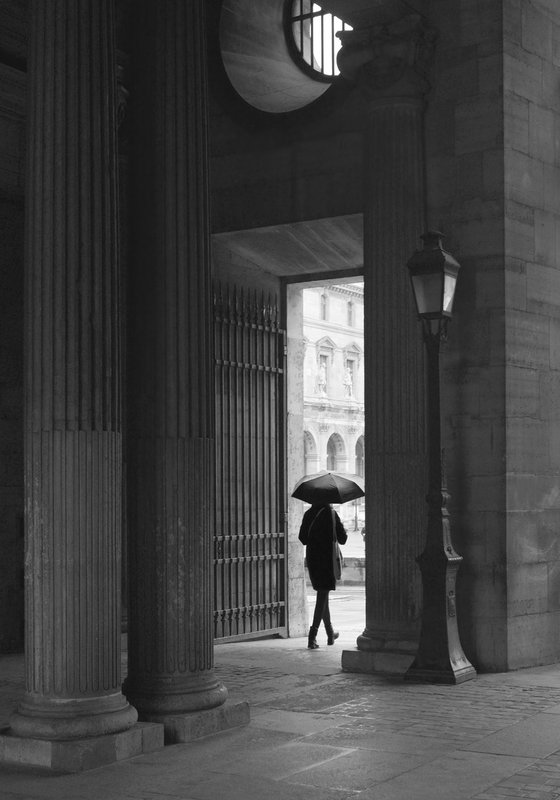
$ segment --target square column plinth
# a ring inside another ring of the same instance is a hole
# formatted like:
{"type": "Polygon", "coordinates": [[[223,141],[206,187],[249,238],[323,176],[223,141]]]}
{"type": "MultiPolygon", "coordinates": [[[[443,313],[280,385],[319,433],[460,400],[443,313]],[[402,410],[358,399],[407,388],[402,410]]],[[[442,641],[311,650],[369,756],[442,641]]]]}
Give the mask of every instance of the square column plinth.
{"type": "Polygon", "coordinates": [[[415,654],[395,651],[364,651],[356,649],[354,650],[344,650],[342,653],[341,666],[343,671],[355,673],[380,673],[404,675],[411,665],[414,659],[415,654]]]}
{"type": "Polygon", "coordinates": [[[222,705],[216,708],[175,715],[167,715],[157,719],[164,724],[165,732],[165,744],[169,745],[188,742],[229,729],[246,725],[250,722],[250,710],[248,702],[244,701],[233,702],[227,701],[222,705]]]}
{"type": "Polygon", "coordinates": [[[164,746],[164,725],[141,721],[125,731],[113,734],[72,740],[52,740],[25,738],[12,735],[8,728],[0,729],[0,764],[8,766],[29,767],[39,768],[55,773],[75,773],[92,769],[160,749],[164,746]]]}

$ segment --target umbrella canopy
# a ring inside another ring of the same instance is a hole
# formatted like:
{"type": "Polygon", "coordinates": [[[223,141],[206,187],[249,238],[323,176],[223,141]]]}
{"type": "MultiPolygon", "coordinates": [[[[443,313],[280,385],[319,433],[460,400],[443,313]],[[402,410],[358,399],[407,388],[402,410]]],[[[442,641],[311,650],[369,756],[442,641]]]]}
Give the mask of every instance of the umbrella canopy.
{"type": "Polygon", "coordinates": [[[299,480],[292,493],[292,497],[302,500],[311,504],[333,503],[340,504],[364,496],[363,480],[360,476],[326,471],[312,475],[308,475],[299,480]]]}

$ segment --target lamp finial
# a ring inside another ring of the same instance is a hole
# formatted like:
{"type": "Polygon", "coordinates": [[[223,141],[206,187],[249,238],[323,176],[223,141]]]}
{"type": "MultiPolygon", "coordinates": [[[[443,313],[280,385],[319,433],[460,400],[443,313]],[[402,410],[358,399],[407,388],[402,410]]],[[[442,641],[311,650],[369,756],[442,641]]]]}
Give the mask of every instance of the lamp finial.
{"type": "Polygon", "coordinates": [[[442,232],[435,230],[428,230],[420,236],[424,244],[424,249],[442,249],[442,239],[446,236],[442,232]]]}

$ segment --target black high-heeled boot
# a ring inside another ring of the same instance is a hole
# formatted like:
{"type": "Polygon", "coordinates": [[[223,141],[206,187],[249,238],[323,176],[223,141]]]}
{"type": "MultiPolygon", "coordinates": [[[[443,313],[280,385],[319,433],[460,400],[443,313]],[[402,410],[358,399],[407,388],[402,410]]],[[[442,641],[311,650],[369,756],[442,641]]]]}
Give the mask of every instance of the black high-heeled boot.
{"type": "Polygon", "coordinates": [[[325,624],[325,628],[327,633],[327,645],[333,645],[335,640],[339,637],[339,632],[334,630],[331,623],[330,625],[325,624]]]}
{"type": "Polygon", "coordinates": [[[311,626],[309,631],[308,640],[308,649],[317,649],[319,646],[316,640],[316,637],[319,630],[315,627],[311,626]]]}

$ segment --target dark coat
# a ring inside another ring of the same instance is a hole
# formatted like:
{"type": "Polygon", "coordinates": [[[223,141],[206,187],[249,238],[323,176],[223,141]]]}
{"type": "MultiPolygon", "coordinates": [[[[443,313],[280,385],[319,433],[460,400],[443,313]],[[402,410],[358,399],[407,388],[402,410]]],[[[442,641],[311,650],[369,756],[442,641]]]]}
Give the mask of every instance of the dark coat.
{"type": "MultiPolygon", "coordinates": [[[[333,537],[331,508],[330,504],[320,506],[312,506],[304,514],[299,533],[299,539],[306,547],[306,561],[312,585],[315,590],[332,590],[336,588],[332,559],[332,547],[333,537]]],[[[347,534],[337,513],[333,511],[336,525],[336,536],[339,543],[344,544],[347,540],[347,534]]]]}

